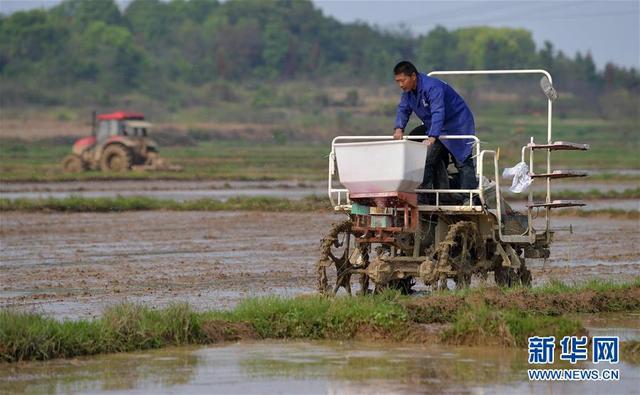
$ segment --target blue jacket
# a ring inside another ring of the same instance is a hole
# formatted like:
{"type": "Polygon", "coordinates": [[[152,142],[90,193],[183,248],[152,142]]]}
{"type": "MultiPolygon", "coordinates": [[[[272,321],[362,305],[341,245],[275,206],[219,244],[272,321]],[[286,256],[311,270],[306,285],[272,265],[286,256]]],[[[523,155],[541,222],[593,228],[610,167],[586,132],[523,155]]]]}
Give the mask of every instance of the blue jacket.
{"type": "MultiPolygon", "coordinates": [[[[429,128],[428,136],[437,137],[441,135],[475,135],[474,116],[462,98],[456,91],[443,81],[418,72],[417,91],[403,92],[397,111],[395,127],[404,129],[412,112],[429,128]]],[[[472,150],[473,140],[448,140],[440,140],[458,161],[463,161],[468,158],[472,150]]]]}

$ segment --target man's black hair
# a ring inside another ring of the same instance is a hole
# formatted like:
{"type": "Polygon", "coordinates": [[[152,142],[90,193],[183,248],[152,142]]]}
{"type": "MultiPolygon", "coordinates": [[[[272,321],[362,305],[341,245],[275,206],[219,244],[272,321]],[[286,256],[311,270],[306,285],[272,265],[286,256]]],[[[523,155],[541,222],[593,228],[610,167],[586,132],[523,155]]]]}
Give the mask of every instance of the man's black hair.
{"type": "Polygon", "coordinates": [[[408,76],[410,76],[414,73],[418,74],[418,71],[414,65],[411,62],[407,61],[401,61],[393,68],[394,75],[404,74],[408,76]]]}

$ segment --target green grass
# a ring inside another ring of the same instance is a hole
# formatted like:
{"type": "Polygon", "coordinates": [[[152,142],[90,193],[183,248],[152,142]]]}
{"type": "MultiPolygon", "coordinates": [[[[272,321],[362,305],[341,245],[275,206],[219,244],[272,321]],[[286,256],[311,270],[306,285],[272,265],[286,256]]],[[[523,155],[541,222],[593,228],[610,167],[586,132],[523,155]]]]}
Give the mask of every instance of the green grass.
{"type": "Polygon", "coordinates": [[[492,344],[523,348],[529,335],[575,335],[585,332],[580,322],[563,317],[554,307],[560,296],[571,297],[574,302],[563,305],[562,313],[584,312],[585,306],[596,306],[598,311],[640,311],[640,277],[633,282],[624,284],[595,281],[579,285],[568,285],[555,282],[539,289],[518,288],[511,290],[492,288],[478,288],[459,291],[441,291],[426,297],[406,297],[392,291],[360,297],[342,297],[328,298],[318,295],[285,298],[275,296],[246,299],[232,310],[197,312],[185,304],[175,304],[163,309],[156,309],[130,304],[117,305],[106,310],[102,316],[93,320],[59,321],[37,313],[28,313],[0,308],[0,361],[40,360],[165,347],[170,345],[205,344],[245,338],[260,339],[350,339],[362,334],[366,336],[374,335],[390,340],[427,341],[420,337],[421,323],[445,323],[449,325],[438,335],[427,340],[458,344],[492,344]]]}
{"type": "Polygon", "coordinates": [[[399,294],[392,292],[370,297],[358,298],[339,297],[333,299],[317,296],[304,297],[289,299],[278,297],[270,297],[250,299],[244,301],[225,317],[231,320],[251,322],[260,338],[277,338],[344,339],[352,338],[361,325],[371,325],[386,330],[399,329],[407,320],[406,312],[403,306],[398,303],[399,294]]]}
{"type": "Polygon", "coordinates": [[[574,320],[559,316],[550,316],[532,313],[520,310],[496,310],[486,305],[471,305],[466,309],[460,310],[456,316],[452,326],[442,332],[441,338],[445,343],[474,345],[478,344],[517,347],[526,347],[528,338],[532,336],[552,336],[561,337],[569,335],[578,335],[586,332],[579,320],[574,320]]]}
{"type": "Polygon", "coordinates": [[[635,220],[640,219],[640,211],[636,210],[628,210],[612,208],[606,208],[604,209],[589,210],[573,209],[565,209],[555,210],[553,213],[554,216],[573,216],[589,218],[598,217],[618,218],[625,219],[630,219],[635,220]]]}
{"type": "Polygon", "coordinates": [[[550,282],[538,288],[517,287],[513,288],[472,288],[456,291],[435,292],[428,298],[422,298],[408,299],[405,304],[411,317],[412,321],[425,324],[448,322],[454,321],[459,315],[461,311],[465,311],[468,307],[479,308],[485,306],[491,310],[502,311],[515,310],[543,316],[560,316],[571,313],[586,313],[640,311],[640,277],[636,277],[634,281],[626,283],[617,283],[601,280],[593,280],[585,283],[569,284],[556,280],[550,282]]]}
{"type": "MultiPolygon", "coordinates": [[[[535,295],[554,295],[564,293],[570,291],[578,292],[587,291],[603,292],[622,291],[630,290],[636,288],[640,288],[640,277],[637,277],[634,282],[626,283],[619,283],[609,280],[599,280],[593,279],[586,282],[575,285],[571,285],[557,279],[553,279],[541,286],[531,289],[531,293],[535,295]]],[[[513,290],[506,290],[506,292],[513,292],[517,291],[517,288],[513,290]]]]}
{"type": "Polygon", "coordinates": [[[233,211],[237,210],[254,211],[291,211],[302,212],[315,210],[328,209],[330,205],[327,199],[323,197],[311,196],[298,200],[292,200],[284,198],[266,197],[233,197],[224,201],[208,198],[186,201],[179,201],[139,196],[124,197],[120,196],[113,198],[108,197],[88,198],[77,196],[63,198],[25,199],[27,198],[11,199],[0,198],[0,211],[25,211],[29,212],[38,211],[71,212],[112,212],[152,210],[191,211],[233,211]]]}
{"type": "Polygon", "coordinates": [[[213,335],[211,325],[218,325],[224,331],[234,327],[232,323],[249,323],[257,338],[276,338],[347,339],[353,337],[360,325],[370,324],[385,330],[399,329],[406,321],[406,314],[403,307],[395,300],[398,294],[390,293],[364,298],[340,298],[330,299],[319,296],[290,299],[275,297],[249,299],[243,302],[232,311],[196,312],[185,304],[176,304],[164,309],[153,309],[138,305],[124,304],[107,309],[101,318],[94,320],[58,321],[39,314],[18,312],[6,309],[0,310],[0,360],[12,362],[35,359],[39,360],[164,347],[169,345],[204,344],[220,340],[217,334],[213,335]]]}
{"type": "Polygon", "coordinates": [[[6,309],[0,310],[0,360],[15,361],[34,359],[40,360],[106,353],[119,352],[205,342],[205,337],[200,330],[200,315],[185,304],[176,304],[162,310],[156,310],[137,305],[123,304],[106,310],[103,316],[97,320],[59,321],[34,313],[23,313],[11,311],[6,309]]]}
{"type": "MultiPolygon", "coordinates": [[[[554,199],[580,199],[585,200],[608,199],[635,199],[640,198],[640,188],[628,188],[622,191],[591,189],[587,191],[563,190],[552,191],[552,195],[554,199]]],[[[533,198],[536,200],[543,200],[546,196],[546,192],[540,192],[533,193],[533,198]]]]}
{"type": "MultiPolygon", "coordinates": [[[[91,198],[73,195],[65,198],[44,198],[34,199],[22,198],[14,199],[0,198],[0,212],[15,211],[38,212],[115,212],[153,210],[182,211],[276,211],[302,212],[320,210],[331,210],[330,202],[323,196],[311,195],[299,200],[271,197],[232,197],[225,201],[209,198],[185,201],[180,201],[141,196],[99,197],[91,198]]],[[[555,210],[553,215],[562,216],[597,217],[605,216],[612,218],[635,219],[640,218],[640,212],[636,210],[608,209],[589,210],[571,209],[555,210]]]]}

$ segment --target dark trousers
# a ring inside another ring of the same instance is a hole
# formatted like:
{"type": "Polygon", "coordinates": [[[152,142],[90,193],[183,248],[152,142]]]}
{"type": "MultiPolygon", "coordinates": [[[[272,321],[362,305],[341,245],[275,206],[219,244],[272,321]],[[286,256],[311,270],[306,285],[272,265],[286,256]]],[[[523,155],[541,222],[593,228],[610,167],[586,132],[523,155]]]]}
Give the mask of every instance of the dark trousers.
{"type": "MultiPolygon", "coordinates": [[[[470,154],[464,161],[458,161],[449,151],[439,139],[436,139],[435,143],[431,144],[428,148],[423,181],[421,188],[426,189],[449,189],[448,175],[446,169],[451,158],[459,174],[459,189],[473,189],[477,188],[477,181],[475,171],[475,164],[470,154]]],[[[426,135],[428,131],[426,125],[421,125],[411,131],[409,135],[426,135]]]]}

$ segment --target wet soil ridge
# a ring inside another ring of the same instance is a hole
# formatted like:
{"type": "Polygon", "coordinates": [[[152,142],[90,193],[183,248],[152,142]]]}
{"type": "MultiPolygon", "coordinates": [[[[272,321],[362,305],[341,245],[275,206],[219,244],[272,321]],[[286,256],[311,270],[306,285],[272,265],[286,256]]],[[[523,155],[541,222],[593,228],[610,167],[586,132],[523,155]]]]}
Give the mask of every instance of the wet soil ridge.
{"type": "Polygon", "coordinates": [[[24,198],[12,199],[0,198],[0,212],[14,211],[37,212],[111,212],[161,210],[182,211],[234,211],[238,210],[255,211],[292,211],[301,212],[315,210],[325,210],[330,209],[328,199],[314,195],[311,195],[299,200],[294,200],[285,198],[265,197],[260,196],[252,197],[233,197],[223,201],[217,199],[207,198],[185,201],[179,201],[168,199],[161,199],[143,196],[118,196],[114,198],[106,197],[91,198],[76,196],[61,198],[28,199],[24,198]]]}
{"type": "Polygon", "coordinates": [[[494,310],[515,310],[551,316],[557,316],[570,313],[591,313],[625,311],[640,311],[640,277],[632,283],[619,285],[598,281],[591,281],[579,287],[571,287],[557,280],[550,281],[547,285],[537,288],[479,288],[448,292],[437,292],[426,298],[413,298],[408,300],[405,305],[413,321],[420,323],[434,323],[451,322],[460,311],[470,307],[485,306],[494,310]]]}
{"type": "MultiPolygon", "coordinates": [[[[293,199],[263,196],[247,197],[232,197],[226,200],[221,200],[210,198],[205,198],[194,200],[181,201],[143,196],[87,197],[73,195],[65,198],[40,198],[36,199],[22,198],[12,199],[0,198],[0,212],[20,211],[21,212],[113,212],[158,210],[179,211],[234,211],[238,210],[251,211],[301,212],[331,209],[329,201],[324,196],[310,195],[301,199],[293,199]]],[[[557,210],[554,215],[563,216],[598,217],[640,219],[640,211],[614,208],[588,210],[566,209],[557,210]]]]}
{"type": "MultiPolygon", "coordinates": [[[[578,199],[582,200],[593,199],[635,199],[640,198],[640,188],[627,188],[621,191],[613,190],[602,190],[594,188],[585,191],[566,189],[554,191],[554,198],[563,199],[578,199]]],[[[532,195],[535,200],[544,199],[547,195],[541,191],[537,191],[532,195]]]]}
{"type": "MultiPolygon", "coordinates": [[[[622,284],[594,281],[577,286],[570,286],[557,282],[541,288],[521,289],[478,288],[461,291],[442,291],[426,297],[408,297],[392,291],[359,297],[327,297],[316,295],[293,298],[269,297],[247,299],[230,311],[195,312],[188,304],[176,304],[164,309],[153,309],[139,305],[125,304],[109,308],[100,318],[93,320],[58,321],[36,313],[28,313],[5,309],[0,310],[0,360],[7,362],[60,358],[157,348],[173,345],[204,344],[247,339],[357,339],[421,342],[437,342],[468,345],[487,344],[505,347],[524,347],[529,336],[553,335],[557,337],[587,333],[579,321],[566,318],[561,314],[580,312],[640,311],[640,277],[633,282],[622,284]]],[[[625,345],[627,358],[639,360],[640,347],[633,342],[625,345]]]]}

